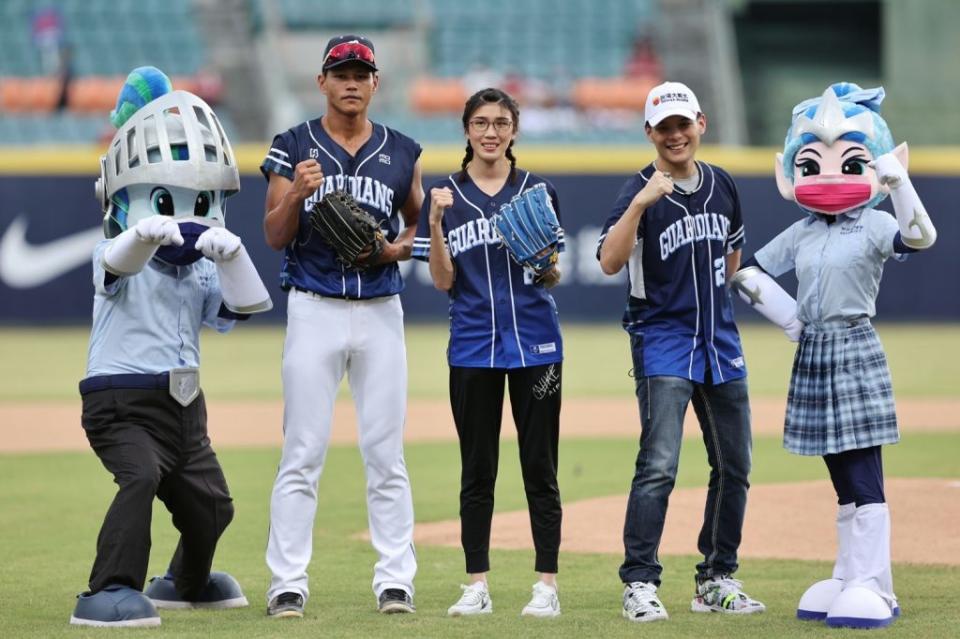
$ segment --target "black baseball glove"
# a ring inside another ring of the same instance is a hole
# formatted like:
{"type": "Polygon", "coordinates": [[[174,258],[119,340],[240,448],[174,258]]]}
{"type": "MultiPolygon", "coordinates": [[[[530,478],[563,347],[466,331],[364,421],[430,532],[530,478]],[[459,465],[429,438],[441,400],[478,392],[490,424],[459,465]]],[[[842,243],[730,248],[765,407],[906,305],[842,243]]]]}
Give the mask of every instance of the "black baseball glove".
{"type": "Polygon", "coordinates": [[[375,263],[384,249],[385,240],[379,225],[373,216],[362,208],[347,191],[334,191],[328,193],[314,205],[309,218],[310,224],[336,253],[340,261],[353,268],[364,269],[375,263]]]}

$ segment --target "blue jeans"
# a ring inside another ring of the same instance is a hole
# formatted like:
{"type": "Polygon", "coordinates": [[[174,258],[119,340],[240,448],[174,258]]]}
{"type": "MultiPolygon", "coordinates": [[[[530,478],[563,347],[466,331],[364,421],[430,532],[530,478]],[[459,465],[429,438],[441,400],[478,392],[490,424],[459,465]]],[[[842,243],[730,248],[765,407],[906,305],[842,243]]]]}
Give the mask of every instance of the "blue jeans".
{"type": "Polygon", "coordinates": [[[670,494],[675,484],[682,438],[683,420],[688,404],[692,401],[701,429],[711,469],[703,523],[698,540],[698,548],[705,558],[696,568],[700,578],[733,573],[738,567],[737,556],[745,510],[751,461],[750,411],[745,377],[718,385],[697,383],[683,378],[662,376],[647,377],[643,373],[642,338],[631,336],[637,394],[642,427],[639,450],[627,508],[624,529],[625,560],[619,571],[622,582],[646,581],[660,586],[662,567],[657,557],[670,494]]]}

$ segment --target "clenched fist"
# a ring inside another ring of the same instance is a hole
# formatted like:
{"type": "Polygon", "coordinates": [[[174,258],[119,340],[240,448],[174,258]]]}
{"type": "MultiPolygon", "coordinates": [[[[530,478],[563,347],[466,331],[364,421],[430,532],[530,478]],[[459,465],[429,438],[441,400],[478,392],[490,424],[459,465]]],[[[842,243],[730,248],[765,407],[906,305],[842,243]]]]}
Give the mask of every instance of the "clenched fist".
{"type": "Polygon", "coordinates": [[[909,180],[907,172],[895,155],[892,153],[887,153],[880,156],[874,161],[867,164],[875,169],[879,183],[892,189],[896,189],[909,180]]]}
{"type": "Polygon", "coordinates": [[[161,245],[172,245],[181,246],[185,243],[178,225],[171,216],[153,215],[139,221],[135,227],[136,238],[140,241],[148,244],[161,245]]]}
{"type": "Polygon", "coordinates": [[[674,187],[673,182],[669,175],[655,169],[654,173],[643,189],[640,190],[634,198],[632,204],[640,206],[641,210],[645,210],[657,202],[664,196],[672,192],[674,187]]]}
{"type": "Polygon", "coordinates": [[[238,255],[242,247],[241,238],[222,227],[213,227],[203,232],[196,241],[196,249],[202,252],[204,256],[216,262],[229,261],[238,255]]]}
{"type": "Polygon", "coordinates": [[[291,193],[299,199],[303,200],[315,193],[322,183],[324,178],[322,168],[318,162],[314,159],[308,159],[298,163],[294,170],[294,176],[293,183],[291,187],[291,193]]]}
{"type": "Polygon", "coordinates": [[[452,189],[445,187],[441,188],[432,188],[430,194],[431,200],[431,204],[429,216],[429,223],[436,224],[440,222],[446,209],[452,206],[454,201],[452,189]]]}

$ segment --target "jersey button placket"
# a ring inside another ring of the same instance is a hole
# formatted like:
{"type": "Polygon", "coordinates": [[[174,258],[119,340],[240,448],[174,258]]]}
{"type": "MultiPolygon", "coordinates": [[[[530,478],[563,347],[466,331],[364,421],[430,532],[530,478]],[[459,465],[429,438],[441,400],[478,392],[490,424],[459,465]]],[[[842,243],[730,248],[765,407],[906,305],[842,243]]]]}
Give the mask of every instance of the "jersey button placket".
{"type": "Polygon", "coordinates": [[[176,266],[176,272],[177,288],[180,301],[178,312],[178,336],[180,339],[180,348],[178,352],[179,362],[181,366],[185,364],[184,351],[188,342],[187,336],[189,332],[188,321],[189,323],[189,311],[187,299],[187,295],[190,293],[189,286],[186,280],[187,272],[186,267],[176,266]]]}

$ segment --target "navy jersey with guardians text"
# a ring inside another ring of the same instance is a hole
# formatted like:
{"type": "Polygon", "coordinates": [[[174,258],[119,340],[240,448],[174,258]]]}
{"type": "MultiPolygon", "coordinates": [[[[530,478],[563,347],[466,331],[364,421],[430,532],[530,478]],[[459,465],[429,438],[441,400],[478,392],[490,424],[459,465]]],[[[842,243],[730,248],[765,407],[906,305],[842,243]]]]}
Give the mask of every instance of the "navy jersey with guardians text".
{"type": "Polygon", "coordinates": [[[400,229],[399,211],[408,198],[414,167],[422,148],[413,140],[381,124],[374,123],[371,137],[353,157],[328,136],[319,118],[304,122],[275,137],[260,169],[268,180],[271,172],[293,180],[295,165],[312,157],[322,166],[324,181],[315,193],[306,199],[300,212],[299,228],[296,237],[286,248],[280,278],[281,287],[286,290],[292,287],[330,297],[353,299],[365,299],[398,294],[403,288],[402,278],[395,262],[360,270],[348,267],[337,260],[335,252],[313,230],[309,222],[309,215],[313,206],[329,191],[342,190],[349,192],[360,205],[379,221],[387,241],[394,241],[400,229]]]}
{"type": "MultiPolygon", "coordinates": [[[[628,261],[628,301],[623,320],[624,327],[630,333],[642,337],[645,376],[677,376],[701,383],[706,379],[716,384],[744,377],[746,372],[740,338],[734,322],[732,302],[726,283],[725,256],[743,246],[744,231],[738,194],[732,178],[720,168],[698,161],[699,180],[695,189],[688,194],[677,187],[644,212],[638,227],[637,242],[628,261]]],[[[632,177],[621,190],[601,235],[597,255],[610,228],[619,220],[634,197],[648,182],[655,170],[652,163],[632,177]]]]}
{"type": "MultiPolygon", "coordinates": [[[[564,358],[557,310],[553,297],[542,285],[534,283],[532,272],[515,262],[501,243],[490,220],[512,197],[540,183],[545,183],[555,210],[560,215],[555,189],[543,179],[519,168],[514,183],[506,182],[500,192],[492,196],[481,191],[469,177],[461,183],[458,173],[438,181],[428,188],[421,212],[413,248],[413,257],[428,262],[430,249],[430,189],[447,187],[453,192],[454,202],[445,212],[442,222],[444,240],[455,268],[455,279],[449,295],[450,335],[448,361],[450,366],[512,369],[559,362],[564,358]]],[[[564,250],[563,232],[561,228],[559,247],[564,250]]]]}

